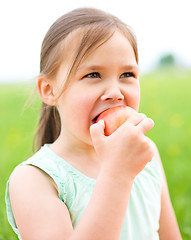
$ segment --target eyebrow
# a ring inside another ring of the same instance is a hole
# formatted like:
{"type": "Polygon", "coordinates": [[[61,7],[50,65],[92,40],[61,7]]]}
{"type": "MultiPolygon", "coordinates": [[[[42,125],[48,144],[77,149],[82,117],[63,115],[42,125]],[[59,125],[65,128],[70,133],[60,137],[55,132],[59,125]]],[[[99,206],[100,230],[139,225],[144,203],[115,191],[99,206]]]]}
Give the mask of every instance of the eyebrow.
{"type": "Polygon", "coordinates": [[[87,66],[89,65],[83,65],[83,64],[76,69],[78,70],[80,70],[78,71],[85,69],[92,71],[91,70],[93,71],[96,70],[100,70],[104,69],[104,67],[100,65],[91,65],[87,66]]]}
{"type": "MultiPolygon", "coordinates": [[[[87,66],[89,65],[83,65],[83,64],[76,69],[80,71],[82,70],[85,69],[88,71],[93,71],[102,70],[106,68],[101,65],[91,65],[87,66]]],[[[132,64],[124,64],[126,65],[123,65],[120,67],[121,69],[132,70],[130,71],[134,70],[138,71],[139,69],[138,65],[132,64]]]]}
{"type": "Polygon", "coordinates": [[[139,70],[138,64],[134,65],[136,64],[126,64],[128,65],[124,65],[120,68],[124,69],[133,70],[139,70]]]}

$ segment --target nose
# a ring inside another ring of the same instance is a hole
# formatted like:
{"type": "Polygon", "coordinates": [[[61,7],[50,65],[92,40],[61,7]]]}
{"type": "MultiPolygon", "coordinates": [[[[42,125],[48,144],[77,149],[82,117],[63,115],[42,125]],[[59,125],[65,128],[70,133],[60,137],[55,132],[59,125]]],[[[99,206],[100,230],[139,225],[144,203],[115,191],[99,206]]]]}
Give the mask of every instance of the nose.
{"type": "Polygon", "coordinates": [[[119,87],[120,86],[114,85],[110,85],[104,92],[102,96],[101,95],[101,100],[104,101],[108,100],[113,101],[122,101],[124,100],[124,96],[121,91],[119,87]]]}

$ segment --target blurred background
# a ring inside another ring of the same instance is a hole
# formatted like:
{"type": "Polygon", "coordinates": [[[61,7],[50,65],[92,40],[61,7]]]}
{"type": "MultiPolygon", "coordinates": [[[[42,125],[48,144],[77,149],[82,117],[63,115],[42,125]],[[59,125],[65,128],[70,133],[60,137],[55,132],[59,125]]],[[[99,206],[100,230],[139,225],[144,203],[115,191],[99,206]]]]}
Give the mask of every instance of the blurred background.
{"type": "Polygon", "coordinates": [[[56,0],[52,1],[38,0],[29,1],[25,0],[8,0],[0,3],[0,110],[0,229],[0,240],[17,239],[7,221],[4,199],[4,195],[6,182],[14,167],[32,155],[32,140],[37,125],[40,102],[35,90],[35,78],[39,72],[40,51],[42,40],[49,27],[58,17],[71,10],[78,7],[96,7],[114,14],[133,28],[138,41],[141,91],[141,100],[140,111],[145,113],[155,121],[155,128],[148,134],[158,146],[164,167],[169,188],[170,195],[182,235],[184,240],[191,239],[191,160],[191,146],[190,142],[191,136],[191,96],[191,32],[190,28],[191,18],[190,10],[191,6],[191,0],[155,0],[136,0],[132,1],[124,0],[113,1],[107,0],[74,0],[66,1],[56,0]]]}
{"type": "Polygon", "coordinates": [[[190,0],[143,0],[132,0],[134,1],[124,0],[113,1],[105,0],[72,0],[68,1],[58,0],[51,1],[41,0],[28,1],[24,0],[7,0],[1,1],[0,10],[0,27],[1,31],[0,58],[0,82],[26,81],[32,78],[39,73],[39,60],[41,43],[45,34],[52,23],[60,16],[74,8],[87,6],[100,8],[113,14],[120,18],[133,28],[138,40],[140,60],[140,68],[143,73],[147,72],[156,67],[160,58],[165,55],[172,54],[177,64],[181,66],[191,67],[191,50],[190,46],[191,40],[191,29],[190,31],[191,16],[190,12],[191,4],[190,0]]]}

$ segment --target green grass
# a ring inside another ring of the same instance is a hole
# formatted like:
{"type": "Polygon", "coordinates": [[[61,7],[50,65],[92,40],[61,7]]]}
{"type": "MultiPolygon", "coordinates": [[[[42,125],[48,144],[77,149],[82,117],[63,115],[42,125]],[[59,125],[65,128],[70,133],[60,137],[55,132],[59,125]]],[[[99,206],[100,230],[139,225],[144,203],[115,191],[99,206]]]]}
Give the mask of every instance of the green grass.
{"type": "Polygon", "coordinates": [[[26,159],[32,154],[32,150],[31,150],[33,135],[35,131],[38,117],[37,117],[39,102],[37,96],[31,106],[29,101],[33,86],[25,85],[0,85],[0,107],[1,111],[0,118],[0,180],[0,240],[11,240],[18,239],[14,233],[8,223],[6,215],[4,199],[5,186],[9,176],[12,171],[16,165],[26,159]],[[27,106],[24,105],[27,103],[27,106]]]}
{"type": "MultiPolygon", "coordinates": [[[[191,83],[191,72],[171,69],[171,71],[158,70],[158,71],[141,77],[141,100],[140,111],[145,113],[155,121],[155,126],[148,135],[152,138],[157,145],[159,149],[167,179],[171,198],[173,204],[181,232],[184,240],[191,240],[191,176],[190,172],[191,168],[191,153],[190,149],[191,129],[191,113],[190,109],[191,103],[190,95],[191,83]]],[[[26,101],[31,93],[31,85],[0,85],[0,107],[1,111],[0,120],[0,209],[0,240],[16,240],[17,238],[13,232],[7,220],[4,199],[5,186],[8,178],[14,167],[27,158],[32,155],[32,143],[33,135],[36,129],[39,109],[39,99],[35,96],[35,101],[29,105],[25,106],[26,101]]]]}
{"type": "Polygon", "coordinates": [[[191,83],[191,72],[183,72],[185,71],[171,69],[171,71],[162,70],[142,77],[141,84],[142,93],[140,110],[145,113],[153,119],[155,123],[155,127],[150,131],[149,136],[157,145],[160,153],[168,184],[171,198],[181,232],[184,240],[191,240],[191,182],[191,152],[190,148],[191,130],[191,99],[190,95],[191,83]]]}

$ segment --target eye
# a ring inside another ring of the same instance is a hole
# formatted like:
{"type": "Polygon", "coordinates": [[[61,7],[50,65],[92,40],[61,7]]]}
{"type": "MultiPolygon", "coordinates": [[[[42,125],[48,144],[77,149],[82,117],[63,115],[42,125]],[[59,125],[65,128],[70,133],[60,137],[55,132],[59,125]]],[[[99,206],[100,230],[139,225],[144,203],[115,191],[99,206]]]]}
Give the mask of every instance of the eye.
{"type": "Polygon", "coordinates": [[[100,74],[97,72],[93,72],[91,73],[90,73],[84,76],[83,78],[101,78],[100,74]]]}
{"type": "Polygon", "coordinates": [[[131,72],[126,72],[122,74],[121,73],[120,77],[123,78],[135,77],[135,74],[131,72]]]}

